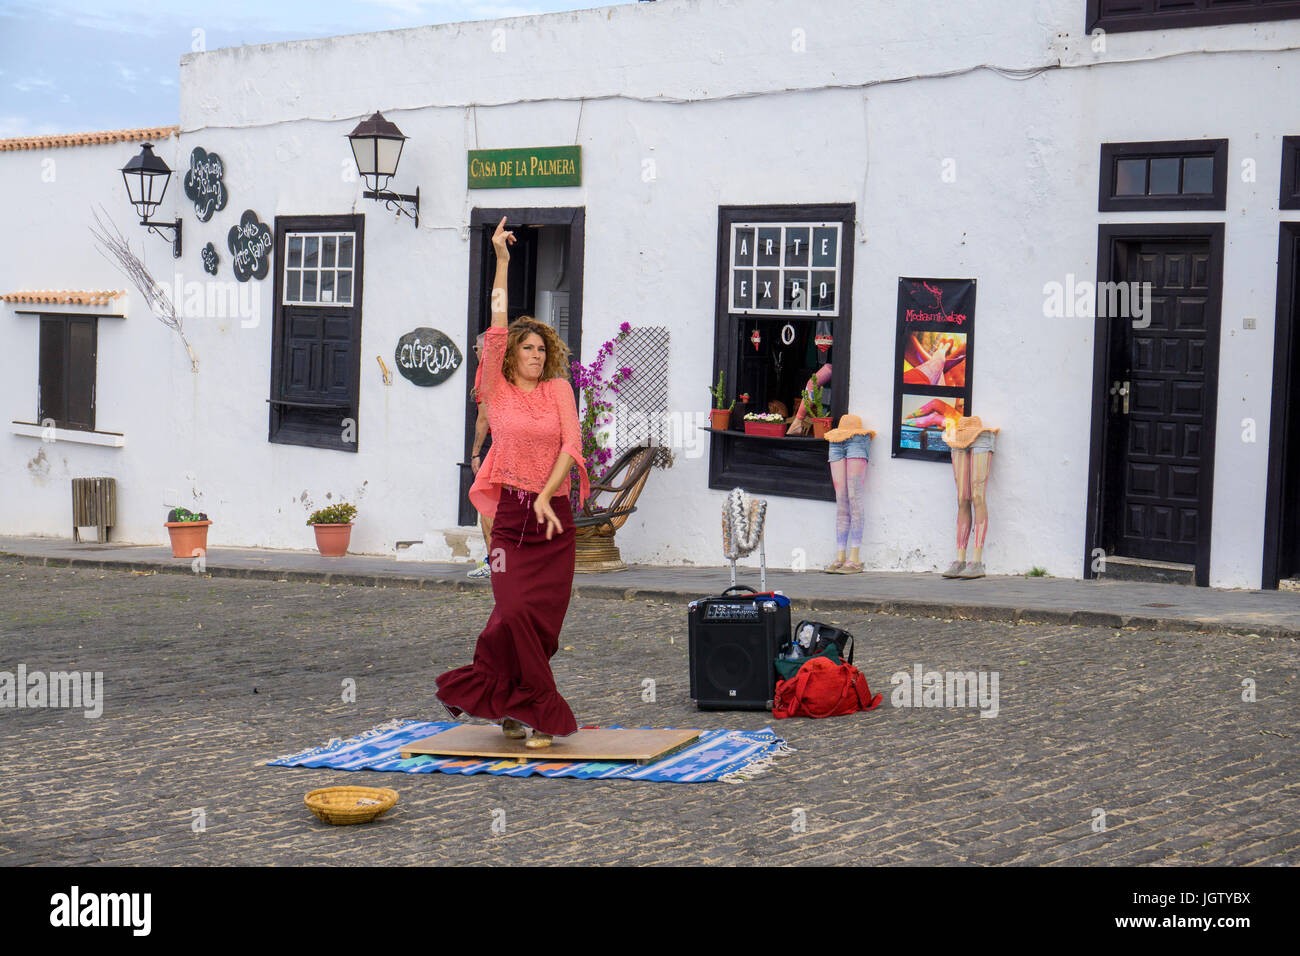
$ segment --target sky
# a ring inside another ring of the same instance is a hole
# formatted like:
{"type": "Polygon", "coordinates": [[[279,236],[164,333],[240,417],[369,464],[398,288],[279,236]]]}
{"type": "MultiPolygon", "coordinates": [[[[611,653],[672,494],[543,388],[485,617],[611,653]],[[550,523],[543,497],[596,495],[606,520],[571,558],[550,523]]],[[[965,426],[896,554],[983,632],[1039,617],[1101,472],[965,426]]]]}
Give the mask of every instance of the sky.
{"type": "Polygon", "coordinates": [[[202,44],[205,50],[472,20],[486,20],[617,5],[638,0],[218,0],[133,0],[0,0],[0,138],[172,125],[179,123],[179,59],[202,44]]]}

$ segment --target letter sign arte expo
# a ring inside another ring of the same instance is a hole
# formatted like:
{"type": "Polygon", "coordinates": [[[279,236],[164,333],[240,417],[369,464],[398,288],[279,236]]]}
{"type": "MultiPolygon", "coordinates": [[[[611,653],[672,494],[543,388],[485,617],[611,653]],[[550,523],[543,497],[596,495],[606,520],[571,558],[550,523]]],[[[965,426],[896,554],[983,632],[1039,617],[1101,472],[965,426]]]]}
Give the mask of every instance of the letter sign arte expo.
{"type": "Polygon", "coordinates": [[[428,387],[440,384],[448,379],[462,363],[463,357],[457,346],[443,332],[422,326],[400,337],[395,352],[395,361],[401,374],[415,385],[428,387]]]}

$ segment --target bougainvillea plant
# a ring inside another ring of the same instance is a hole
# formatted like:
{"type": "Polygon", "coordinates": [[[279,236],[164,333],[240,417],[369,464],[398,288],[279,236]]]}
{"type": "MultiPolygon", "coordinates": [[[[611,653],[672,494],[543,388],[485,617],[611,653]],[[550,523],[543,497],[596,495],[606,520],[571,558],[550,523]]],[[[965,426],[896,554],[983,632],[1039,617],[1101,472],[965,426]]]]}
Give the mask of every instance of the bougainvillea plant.
{"type": "MultiPolygon", "coordinates": [[[[615,336],[602,345],[595,359],[586,365],[576,361],[571,361],[571,381],[579,399],[580,411],[579,420],[584,458],[589,477],[593,483],[598,480],[610,462],[612,450],[601,444],[602,427],[608,423],[615,407],[609,395],[617,395],[621,386],[633,376],[632,368],[620,366],[607,379],[604,367],[616,344],[626,338],[631,331],[630,323],[623,322],[615,336]]],[[[581,511],[580,482],[575,474],[570,481],[570,500],[575,515],[581,511]]]]}

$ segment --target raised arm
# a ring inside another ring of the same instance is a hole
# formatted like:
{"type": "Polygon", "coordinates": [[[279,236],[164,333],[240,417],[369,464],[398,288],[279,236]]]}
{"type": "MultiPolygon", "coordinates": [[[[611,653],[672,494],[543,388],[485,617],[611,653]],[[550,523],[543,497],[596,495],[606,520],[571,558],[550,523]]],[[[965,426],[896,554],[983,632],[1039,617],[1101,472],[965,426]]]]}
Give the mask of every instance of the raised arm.
{"type": "Polygon", "coordinates": [[[505,229],[506,217],[503,216],[492,238],[496,259],[496,268],[491,301],[491,326],[504,328],[508,326],[507,295],[507,284],[509,256],[508,244],[513,244],[516,240],[512,232],[505,229]]]}

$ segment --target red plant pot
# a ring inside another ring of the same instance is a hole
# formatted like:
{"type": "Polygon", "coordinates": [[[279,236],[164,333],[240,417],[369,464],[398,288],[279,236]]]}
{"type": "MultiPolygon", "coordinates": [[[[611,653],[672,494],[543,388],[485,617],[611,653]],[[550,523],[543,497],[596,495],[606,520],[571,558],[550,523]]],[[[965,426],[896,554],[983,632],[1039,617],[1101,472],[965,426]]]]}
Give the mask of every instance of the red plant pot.
{"type": "Polygon", "coordinates": [[[824,438],[826,431],[830,430],[832,423],[832,419],[828,417],[823,418],[811,417],[814,438],[820,439],[824,438]]]}
{"type": "Polygon", "coordinates": [[[188,558],[196,557],[196,552],[206,554],[208,529],[212,523],[211,519],[197,522],[164,522],[169,532],[174,558],[188,558]]]}
{"type": "Polygon", "coordinates": [[[783,422],[766,422],[744,421],[745,434],[772,437],[783,437],[786,433],[787,425],[783,422]]]}
{"type": "Polygon", "coordinates": [[[325,557],[341,557],[346,554],[350,539],[352,524],[331,524],[320,523],[312,525],[315,531],[317,547],[321,555],[325,557]]]}
{"type": "Polygon", "coordinates": [[[711,415],[711,426],[713,430],[728,430],[730,427],[730,423],[732,412],[728,409],[712,409],[710,413],[711,415]]]}

